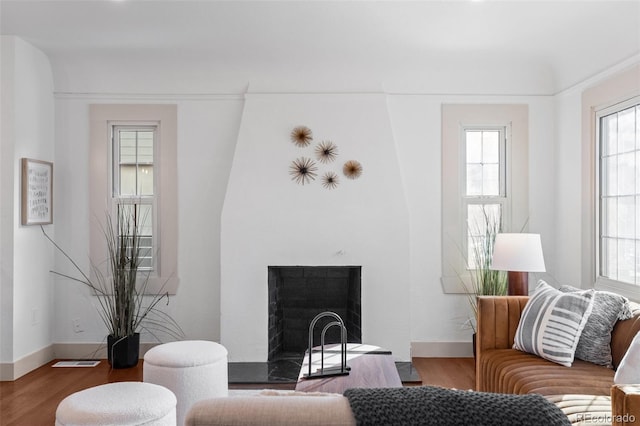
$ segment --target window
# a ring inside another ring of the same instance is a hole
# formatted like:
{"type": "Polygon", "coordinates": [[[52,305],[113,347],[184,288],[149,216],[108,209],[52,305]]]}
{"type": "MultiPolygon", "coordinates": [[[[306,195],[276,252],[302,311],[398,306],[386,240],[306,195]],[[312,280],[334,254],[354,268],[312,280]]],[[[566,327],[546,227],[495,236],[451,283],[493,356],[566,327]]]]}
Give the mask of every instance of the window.
{"type": "MultiPolygon", "coordinates": [[[[135,209],[139,218],[138,225],[144,236],[144,246],[137,251],[144,259],[140,269],[149,271],[146,289],[152,295],[164,290],[175,295],[179,284],[178,265],[177,128],[177,106],[168,104],[93,104],[90,108],[90,215],[91,219],[90,234],[90,257],[95,264],[102,268],[107,255],[102,230],[105,226],[107,211],[113,219],[121,209],[135,209]]],[[[102,270],[106,277],[109,271],[102,270]]]]}
{"type": "Polygon", "coordinates": [[[631,100],[600,111],[596,114],[596,124],[598,169],[597,192],[598,205],[597,218],[597,281],[603,284],[627,286],[640,286],[640,96],[631,100]]]}
{"type": "Polygon", "coordinates": [[[121,218],[120,212],[124,209],[128,216],[134,216],[140,237],[140,243],[138,247],[140,263],[139,270],[144,271],[154,271],[157,248],[154,244],[154,219],[157,215],[154,178],[155,173],[154,162],[155,154],[157,125],[138,126],[124,125],[112,125],[112,206],[111,211],[115,213],[113,217],[121,218]]]}
{"type": "Polygon", "coordinates": [[[463,130],[464,150],[465,189],[462,198],[466,220],[466,261],[469,269],[474,269],[478,263],[477,255],[484,252],[479,248],[485,245],[488,227],[500,231],[502,224],[502,217],[507,203],[505,154],[506,150],[506,128],[467,128],[463,130]]]}
{"type": "MultiPolygon", "coordinates": [[[[581,165],[582,191],[580,218],[581,222],[580,233],[581,264],[580,277],[583,288],[594,287],[599,290],[612,291],[636,301],[640,301],[639,283],[632,284],[619,279],[631,275],[631,269],[627,267],[631,249],[628,217],[630,196],[626,187],[629,183],[625,179],[629,172],[630,148],[624,146],[630,143],[621,132],[630,118],[628,109],[640,104],[640,88],[638,81],[640,65],[636,64],[619,71],[601,80],[584,90],[581,97],[582,109],[581,113],[582,159],[581,165]],[[601,157],[605,159],[603,169],[601,157]]],[[[638,118],[636,114],[635,136],[637,145],[637,126],[638,118]]],[[[636,216],[635,229],[639,229],[636,216]]],[[[636,172],[639,163],[636,155],[636,172]]],[[[635,186],[640,181],[636,175],[635,186]]],[[[636,246],[636,260],[639,252],[636,246]]],[[[637,244],[637,233],[634,237],[637,244]]]]}
{"type": "Polygon", "coordinates": [[[480,260],[476,254],[482,252],[476,249],[484,244],[487,224],[507,232],[513,229],[521,230],[529,217],[528,168],[528,106],[511,104],[486,104],[460,105],[448,104],[442,106],[442,269],[441,284],[445,293],[465,293],[473,286],[470,272],[480,260]]]}

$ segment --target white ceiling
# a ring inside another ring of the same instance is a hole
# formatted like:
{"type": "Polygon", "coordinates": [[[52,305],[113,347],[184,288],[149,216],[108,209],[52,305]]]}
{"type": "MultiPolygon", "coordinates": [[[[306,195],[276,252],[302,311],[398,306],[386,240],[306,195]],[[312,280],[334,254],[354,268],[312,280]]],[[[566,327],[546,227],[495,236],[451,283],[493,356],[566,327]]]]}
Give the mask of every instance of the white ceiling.
{"type": "Polygon", "coordinates": [[[520,1],[352,1],[150,1],[134,0],[112,1],[0,0],[0,30],[3,35],[16,35],[44,51],[51,59],[57,86],[64,86],[83,61],[127,63],[162,58],[185,66],[223,66],[250,79],[262,69],[323,69],[328,72],[368,69],[383,81],[424,75],[442,79],[453,68],[465,68],[465,78],[474,79],[474,63],[484,73],[501,73],[513,66],[513,73],[530,72],[539,76],[540,86],[530,90],[554,93],[567,88],[599,72],[640,54],[640,0],[626,1],[520,1]]]}

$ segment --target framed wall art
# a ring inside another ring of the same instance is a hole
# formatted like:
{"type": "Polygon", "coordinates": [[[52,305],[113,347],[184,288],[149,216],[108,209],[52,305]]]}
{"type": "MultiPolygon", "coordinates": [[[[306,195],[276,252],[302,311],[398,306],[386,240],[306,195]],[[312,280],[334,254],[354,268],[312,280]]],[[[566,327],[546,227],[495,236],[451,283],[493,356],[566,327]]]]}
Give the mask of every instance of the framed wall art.
{"type": "Polygon", "coordinates": [[[22,157],[21,203],[21,221],[22,225],[28,225],[49,224],[53,223],[53,163],[45,161],[37,160],[22,157]]]}

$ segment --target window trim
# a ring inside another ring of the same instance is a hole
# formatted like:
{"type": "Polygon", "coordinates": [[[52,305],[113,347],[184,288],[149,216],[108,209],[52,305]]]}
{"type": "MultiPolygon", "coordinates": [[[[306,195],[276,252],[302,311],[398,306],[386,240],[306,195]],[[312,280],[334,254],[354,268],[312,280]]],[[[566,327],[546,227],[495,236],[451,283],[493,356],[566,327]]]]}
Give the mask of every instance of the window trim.
{"type": "Polygon", "coordinates": [[[105,220],[105,212],[110,211],[113,192],[111,179],[112,167],[111,123],[133,124],[148,123],[158,123],[158,156],[153,161],[162,172],[155,176],[157,211],[158,216],[154,222],[156,228],[157,248],[156,272],[150,276],[146,290],[147,294],[155,294],[160,291],[176,294],[180,281],[178,275],[177,154],[177,106],[172,104],[91,104],[89,109],[90,121],[90,189],[90,257],[97,266],[107,257],[102,230],[105,220]]]}
{"type": "Polygon", "coordinates": [[[594,146],[595,152],[594,157],[595,183],[594,187],[595,195],[594,224],[595,228],[594,237],[594,249],[595,287],[599,289],[624,294],[624,295],[633,294],[635,298],[640,290],[640,286],[609,278],[601,275],[602,263],[601,255],[602,247],[602,235],[601,224],[602,214],[601,191],[602,182],[601,169],[602,138],[601,137],[601,119],[609,115],[616,113],[633,106],[640,104],[640,94],[625,100],[593,109],[595,129],[594,132],[595,142],[594,146]]]}
{"type": "Polygon", "coordinates": [[[529,213],[528,117],[528,104],[442,104],[442,193],[442,232],[441,236],[442,252],[442,270],[441,283],[444,293],[463,294],[470,288],[471,278],[466,266],[466,226],[462,197],[466,172],[461,170],[464,157],[462,152],[463,142],[461,135],[464,128],[489,128],[502,127],[507,129],[505,153],[507,202],[503,228],[506,232],[512,228],[520,230],[526,223],[529,213]],[[512,173],[517,170],[517,174],[512,173]]]}

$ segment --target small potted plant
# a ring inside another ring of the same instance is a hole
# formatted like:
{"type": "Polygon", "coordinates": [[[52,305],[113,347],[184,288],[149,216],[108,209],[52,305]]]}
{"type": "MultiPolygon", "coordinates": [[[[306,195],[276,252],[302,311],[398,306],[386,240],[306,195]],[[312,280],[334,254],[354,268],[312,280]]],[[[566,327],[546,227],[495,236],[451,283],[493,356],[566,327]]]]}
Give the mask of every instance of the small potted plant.
{"type": "Polygon", "coordinates": [[[144,254],[140,246],[141,236],[140,232],[146,218],[141,216],[139,204],[118,205],[115,224],[111,216],[107,214],[103,232],[109,258],[107,276],[91,261],[91,274],[86,274],[70,256],[42,229],[45,236],[67,260],[71,263],[78,273],[79,278],[54,271],[52,273],[83,284],[91,289],[98,302],[98,312],[108,331],[107,342],[107,354],[109,362],[113,368],[128,368],[136,365],[139,357],[139,332],[145,330],[156,336],[157,332],[165,333],[174,338],[180,338],[184,335],[178,324],[167,314],[156,308],[164,298],[168,304],[169,296],[163,289],[153,294],[147,293],[149,271],[140,272],[140,261],[144,254]]]}

